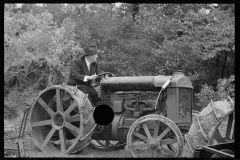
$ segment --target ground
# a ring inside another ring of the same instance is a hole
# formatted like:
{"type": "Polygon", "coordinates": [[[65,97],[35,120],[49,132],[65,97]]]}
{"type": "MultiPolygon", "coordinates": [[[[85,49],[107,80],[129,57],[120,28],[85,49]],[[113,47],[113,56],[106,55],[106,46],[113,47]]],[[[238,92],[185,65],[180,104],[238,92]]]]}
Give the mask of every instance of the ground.
{"type": "MultiPolygon", "coordinates": [[[[75,154],[67,155],[56,153],[44,153],[38,149],[39,148],[35,145],[30,133],[29,123],[27,123],[25,134],[23,142],[24,142],[24,149],[27,157],[83,157],[104,157],[111,158],[109,157],[118,158],[131,158],[130,154],[128,153],[126,149],[121,150],[117,151],[102,151],[90,148],[91,147],[86,147],[82,150],[79,152],[75,154]]],[[[4,131],[4,148],[17,149],[17,145],[15,143],[15,138],[13,137],[17,137],[20,129],[19,130],[20,126],[21,118],[17,118],[11,121],[5,120],[4,131]]]]}
{"type": "MultiPolygon", "coordinates": [[[[27,157],[80,157],[84,158],[88,157],[93,158],[98,157],[111,158],[131,158],[131,157],[127,151],[126,149],[117,151],[102,151],[90,148],[91,147],[87,147],[75,154],[66,155],[57,153],[44,153],[37,148],[32,139],[29,135],[26,135],[24,138],[24,149],[27,157]]],[[[17,145],[14,143],[14,139],[10,139],[12,140],[4,140],[4,148],[6,148],[17,149],[17,145]]],[[[10,136],[14,136],[15,135],[11,135],[7,134],[10,136]]],[[[184,150],[183,154],[185,152],[184,150]]]]}
{"type": "MultiPolygon", "coordinates": [[[[60,154],[48,153],[44,153],[39,150],[36,146],[33,141],[30,137],[25,137],[24,142],[24,147],[27,157],[80,157],[84,158],[89,157],[91,158],[96,157],[116,157],[123,158],[130,157],[130,156],[126,150],[114,151],[101,151],[89,148],[89,147],[84,148],[83,150],[78,153],[69,155],[60,154]]],[[[5,149],[7,146],[16,149],[16,144],[14,144],[14,141],[5,141],[4,144],[5,149]]]]}
{"type": "MultiPolygon", "coordinates": [[[[79,152],[75,154],[67,155],[56,153],[44,153],[38,149],[38,148],[34,143],[33,139],[31,138],[30,133],[29,124],[27,124],[26,129],[26,131],[24,139],[24,149],[27,157],[83,157],[91,157],[89,158],[98,157],[104,157],[111,158],[109,157],[116,158],[131,158],[130,154],[128,153],[126,149],[121,150],[117,151],[102,151],[90,148],[91,147],[86,147],[82,150],[79,152]]],[[[14,126],[16,127],[10,129],[9,128],[7,132],[5,128],[4,137],[4,148],[17,149],[17,144],[16,146],[14,137],[17,137],[19,132],[19,130],[20,124],[19,127],[14,126]],[[9,139],[9,138],[13,138],[14,139],[9,139]]],[[[13,120],[10,124],[14,123],[13,120]]],[[[12,126],[8,127],[11,128],[11,127],[12,126]]],[[[185,152],[186,151],[182,152],[185,153],[185,152]]]]}
{"type": "MultiPolygon", "coordinates": [[[[27,156],[28,157],[120,157],[118,158],[130,157],[130,156],[126,150],[112,151],[100,151],[89,147],[85,147],[84,149],[79,152],[75,154],[67,155],[56,153],[44,153],[38,149],[38,148],[34,143],[33,139],[31,138],[29,129],[29,125],[27,125],[26,130],[26,132],[24,138],[24,149],[27,156]]],[[[15,138],[13,137],[17,137],[19,132],[19,127],[14,127],[13,129],[11,125],[7,130],[5,125],[5,127],[4,136],[4,149],[8,148],[13,149],[17,149],[17,145],[15,143],[15,138]]],[[[9,125],[15,122],[11,121],[9,125]]]]}

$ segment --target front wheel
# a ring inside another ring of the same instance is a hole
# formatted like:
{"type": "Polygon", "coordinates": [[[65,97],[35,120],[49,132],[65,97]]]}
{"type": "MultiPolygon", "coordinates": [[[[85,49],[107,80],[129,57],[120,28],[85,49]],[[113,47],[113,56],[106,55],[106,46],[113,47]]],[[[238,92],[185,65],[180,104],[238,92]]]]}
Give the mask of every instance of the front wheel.
{"type": "Polygon", "coordinates": [[[160,115],[153,114],[151,115],[147,115],[140,118],[134,122],[130,128],[128,133],[127,136],[127,149],[130,155],[135,158],[140,157],[152,157],[157,158],[164,157],[168,158],[169,157],[180,157],[182,153],[184,143],[183,138],[181,132],[175,123],[169,119],[165,117],[160,115]]]}

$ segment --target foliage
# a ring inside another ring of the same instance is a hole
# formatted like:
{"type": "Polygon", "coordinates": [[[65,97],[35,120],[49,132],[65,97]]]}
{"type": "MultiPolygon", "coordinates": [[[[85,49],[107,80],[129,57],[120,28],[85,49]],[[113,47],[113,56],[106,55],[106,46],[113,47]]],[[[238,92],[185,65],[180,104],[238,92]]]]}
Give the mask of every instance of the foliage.
{"type": "Polygon", "coordinates": [[[42,89],[46,87],[49,79],[56,79],[63,76],[66,83],[68,77],[69,69],[69,59],[77,56],[76,55],[75,51],[80,49],[79,45],[73,39],[74,34],[72,33],[74,29],[74,24],[71,19],[67,19],[63,21],[62,27],[58,28],[54,22],[52,14],[46,11],[39,14],[33,15],[31,10],[29,13],[23,13],[19,12],[16,14],[10,14],[10,12],[6,12],[5,15],[4,46],[4,69],[5,67],[4,76],[4,81],[6,85],[6,90],[8,90],[7,88],[19,87],[19,89],[31,86],[35,88],[42,89]],[[67,58],[68,62],[66,62],[66,58],[63,58],[67,51],[69,53],[73,56],[67,58]],[[18,32],[19,36],[16,36],[16,32],[18,32]],[[45,64],[43,66],[43,60],[45,64]]]}
{"type": "Polygon", "coordinates": [[[234,14],[235,6],[231,4],[220,4],[216,5],[210,4],[124,4],[117,8],[114,4],[102,4],[43,4],[43,6],[39,6],[35,4],[25,4],[21,7],[17,8],[15,4],[5,4],[4,13],[4,81],[8,88],[12,89],[17,86],[22,88],[36,84],[41,83],[43,89],[46,85],[43,79],[59,79],[55,77],[61,77],[62,81],[67,82],[71,60],[83,54],[83,48],[91,43],[95,43],[102,52],[99,56],[99,66],[100,71],[108,71],[120,76],[172,74],[176,70],[181,70],[192,80],[194,88],[194,93],[199,93],[203,85],[207,84],[204,88],[207,94],[214,96],[218,85],[218,79],[223,79],[234,74],[235,48],[235,16],[234,14]],[[50,71],[44,71],[38,67],[42,58],[45,59],[49,67],[54,69],[55,73],[50,71]],[[28,78],[29,66],[33,67],[35,78],[28,78]],[[47,74],[45,78],[37,76],[37,74],[47,74]],[[32,61],[37,64],[31,64],[32,61]]]}
{"type": "Polygon", "coordinates": [[[206,85],[206,84],[202,86],[200,93],[195,94],[195,95],[197,99],[198,103],[196,103],[198,111],[200,108],[200,110],[207,106],[211,101],[211,100],[216,101],[222,100],[224,99],[228,99],[227,95],[228,96],[232,97],[230,98],[235,98],[235,92],[234,94],[235,86],[235,76],[233,75],[228,78],[229,79],[224,78],[222,79],[218,79],[217,84],[217,91],[214,91],[213,87],[211,86],[206,85]]]}
{"type": "Polygon", "coordinates": [[[4,89],[5,93],[9,93],[10,88],[17,88],[22,90],[27,88],[28,87],[33,87],[33,88],[41,90],[53,84],[61,84],[63,81],[64,77],[63,73],[61,69],[58,65],[53,63],[45,58],[28,58],[30,59],[25,59],[21,60],[13,65],[10,66],[4,73],[4,89]]]}

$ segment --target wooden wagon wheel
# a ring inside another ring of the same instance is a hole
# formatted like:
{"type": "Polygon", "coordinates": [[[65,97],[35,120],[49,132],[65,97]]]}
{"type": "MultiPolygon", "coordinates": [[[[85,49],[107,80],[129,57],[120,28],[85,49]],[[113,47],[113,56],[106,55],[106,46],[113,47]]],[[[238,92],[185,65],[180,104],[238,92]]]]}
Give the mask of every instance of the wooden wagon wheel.
{"type": "Polygon", "coordinates": [[[183,138],[181,132],[177,126],[176,124],[166,117],[159,115],[153,114],[151,115],[147,115],[140,118],[133,123],[129,130],[127,137],[127,147],[128,151],[132,157],[159,157],[157,158],[164,157],[177,157],[181,156],[183,148],[183,143],[184,145],[183,138]],[[169,149],[169,145],[170,146],[174,147],[174,149],[169,149]]]}
{"type": "Polygon", "coordinates": [[[234,116],[235,118],[235,111],[234,109],[230,111],[220,120],[218,122],[213,128],[210,133],[209,138],[208,145],[222,143],[226,143],[232,141],[234,141],[234,137],[235,129],[234,125],[235,123],[234,116]]]}
{"type": "Polygon", "coordinates": [[[57,86],[53,86],[41,92],[36,98],[32,106],[30,113],[30,124],[31,132],[33,139],[35,143],[41,151],[46,152],[56,152],[67,153],[71,152],[78,141],[79,136],[83,131],[84,129],[80,122],[82,116],[79,110],[79,106],[91,106],[90,102],[85,94],[78,90],[76,90],[77,96],[71,90],[66,87],[57,86]]]}

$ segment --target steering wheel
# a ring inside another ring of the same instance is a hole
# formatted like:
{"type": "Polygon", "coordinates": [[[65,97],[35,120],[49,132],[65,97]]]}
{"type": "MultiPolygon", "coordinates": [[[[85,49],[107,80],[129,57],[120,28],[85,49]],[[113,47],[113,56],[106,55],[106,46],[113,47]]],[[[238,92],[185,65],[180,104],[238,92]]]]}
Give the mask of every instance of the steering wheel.
{"type": "Polygon", "coordinates": [[[102,78],[107,76],[108,74],[108,77],[112,77],[115,76],[113,73],[109,72],[104,72],[99,74],[98,74],[96,79],[95,79],[90,82],[90,86],[93,87],[100,85],[100,82],[102,78]]]}

